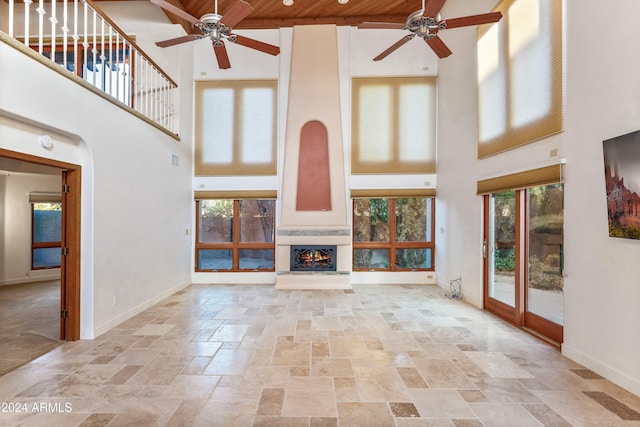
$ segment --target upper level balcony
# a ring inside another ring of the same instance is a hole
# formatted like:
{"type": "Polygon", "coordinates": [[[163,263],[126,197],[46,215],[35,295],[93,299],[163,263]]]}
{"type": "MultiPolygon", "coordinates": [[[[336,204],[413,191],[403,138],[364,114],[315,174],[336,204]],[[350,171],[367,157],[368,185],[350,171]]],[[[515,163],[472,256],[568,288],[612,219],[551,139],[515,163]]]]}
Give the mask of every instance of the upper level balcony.
{"type": "Polygon", "coordinates": [[[139,116],[144,120],[170,134],[175,135],[178,124],[175,111],[177,84],[136,43],[134,38],[124,32],[90,0],[27,0],[21,1],[9,0],[0,7],[0,40],[13,46],[90,89],[117,105],[139,116]]]}

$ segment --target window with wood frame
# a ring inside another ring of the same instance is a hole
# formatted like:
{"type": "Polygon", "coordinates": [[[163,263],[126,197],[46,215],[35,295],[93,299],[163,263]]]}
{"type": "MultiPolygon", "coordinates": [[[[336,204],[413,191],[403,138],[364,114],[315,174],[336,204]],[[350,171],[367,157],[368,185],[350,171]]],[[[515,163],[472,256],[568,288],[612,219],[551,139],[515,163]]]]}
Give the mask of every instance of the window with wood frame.
{"type": "Polygon", "coordinates": [[[420,198],[353,198],[353,271],[433,271],[435,246],[434,237],[435,199],[431,197],[420,198]]]}
{"type": "Polygon", "coordinates": [[[434,173],[436,168],[436,95],[437,89],[435,77],[394,77],[392,78],[353,78],[352,86],[352,174],[382,173],[434,173]]]}
{"type": "Polygon", "coordinates": [[[232,81],[196,81],[194,171],[195,176],[272,175],[276,175],[277,93],[277,80],[236,80],[232,81]]]}
{"type": "Polygon", "coordinates": [[[211,199],[209,200],[196,200],[196,220],[197,231],[195,271],[199,272],[216,271],[275,271],[275,199],[211,199]]]}
{"type": "Polygon", "coordinates": [[[55,268],[60,268],[61,263],[62,204],[59,200],[55,202],[32,202],[32,228],[31,251],[32,256],[31,269],[35,270],[55,268]]]}
{"type": "Polygon", "coordinates": [[[502,0],[493,10],[502,12],[504,18],[497,23],[484,25],[478,28],[477,59],[478,69],[479,131],[478,154],[479,158],[490,156],[540,139],[562,131],[563,127],[563,0],[502,0]]]}

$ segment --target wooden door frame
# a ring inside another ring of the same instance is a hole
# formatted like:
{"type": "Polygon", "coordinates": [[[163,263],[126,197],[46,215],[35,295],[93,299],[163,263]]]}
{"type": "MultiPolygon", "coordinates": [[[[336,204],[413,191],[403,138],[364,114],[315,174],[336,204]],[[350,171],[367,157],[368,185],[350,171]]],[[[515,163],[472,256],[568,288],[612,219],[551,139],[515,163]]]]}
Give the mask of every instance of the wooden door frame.
{"type": "Polygon", "coordinates": [[[521,272],[521,259],[520,254],[522,250],[520,239],[523,230],[519,224],[520,220],[521,195],[521,191],[516,191],[515,198],[515,220],[516,224],[515,233],[515,261],[514,294],[514,307],[489,296],[489,259],[490,253],[488,245],[489,241],[490,201],[490,195],[484,195],[483,200],[483,240],[485,246],[483,264],[483,304],[484,308],[499,317],[517,326],[521,326],[523,317],[521,301],[523,297],[520,287],[523,279],[521,272]]]}
{"type": "Polygon", "coordinates": [[[66,311],[66,318],[61,315],[60,322],[61,339],[70,341],[80,339],[80,285],[81,281],[80,268],[81,243],[80,239],[81,209],[81,166],[69,163],[8,150],[0,148],[0,156],[12,159],[61,169],[63,184],[68,185],[69,192],[63,192],[63,211],[61,245],[68,249],[68,254],[62,257],[61,264],[61,313],[66,311]]]}
{"type": "Polygon", "coordinates": [[[528,251],[527,216],[526,190],[516,190],[515,198],[516,220],[515,237],[516,242],[515,251],[516,256],[515,263],[515,307],[510,306],[489,296],[489,259],[488,246],[490,213],[489,206],[490,195],[483,195],[483,238],[485,245],[483,264],[483,301],[484,309],[512,324],[529,332],[556,347],[560,348],[563,341],[563,327],[526,310],[527,304],[527,295],[528,251]]]}

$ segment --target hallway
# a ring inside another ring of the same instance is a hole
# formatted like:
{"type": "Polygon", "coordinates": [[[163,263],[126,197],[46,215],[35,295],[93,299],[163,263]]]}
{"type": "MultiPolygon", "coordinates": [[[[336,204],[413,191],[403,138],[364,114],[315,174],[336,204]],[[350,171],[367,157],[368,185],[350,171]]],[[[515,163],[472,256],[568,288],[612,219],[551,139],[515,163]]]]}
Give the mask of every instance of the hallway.
{"type": "Polygon", "coordinates": [[[67,342],[36,360],[0,377],[1,425],[127,426],[332,426],[409,426],[640,426],[640,399],[570,360],[537,339],[466,303],[445,298],[443,289],[426,285],[355,285],[353,291],[279,291],[268,285],[192,285],[92,341],[67,342]]]}

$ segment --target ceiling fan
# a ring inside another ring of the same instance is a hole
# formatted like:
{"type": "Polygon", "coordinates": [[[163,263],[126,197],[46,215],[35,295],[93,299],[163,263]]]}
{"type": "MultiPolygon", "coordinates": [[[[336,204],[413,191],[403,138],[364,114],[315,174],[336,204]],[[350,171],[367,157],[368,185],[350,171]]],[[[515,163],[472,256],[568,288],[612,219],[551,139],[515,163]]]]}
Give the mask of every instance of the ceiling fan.
{"type": "Polygon", "coordinates": [[[238,0],[231,7],[224,16],[218,13],[218,0],[215,1],[215,12],[205,14],[199,20],[179,8],[163,0],[149,0],[153,3],[173,14],[188,21],[200,30],[203,34],[191,34],[155,43],[160,47],[167,47],[207,37],[211,40],[219,68],[226,69],[231,67],[227,51],[223,40],[254,49],[274,56],[280,53],[280,47],[250,38],[231,33],[233,27],[251,13],[254,9],[250,4],[242,0],[238,0]]]}
{"type": "Polygon", "coordinates": [[[447,0],[428,0],[425,7],[425,0],[422,0],[422,9],[410,14],[405,23],[365,22],[360,24],[357,28],[364,29],[397,29],[408,30],[411,34],[407,35],[378,55],[373,60],[378,61],[383,59],[396,50],[417,36],[423,38],[440,59],[451,55],[451,51],[441,39],[437,33],[442,30],[482,24],[496,22],[502,18],[501,12],[495,12],[469,16],[445,20],[441,20],[439,13],[447,0]]]}

